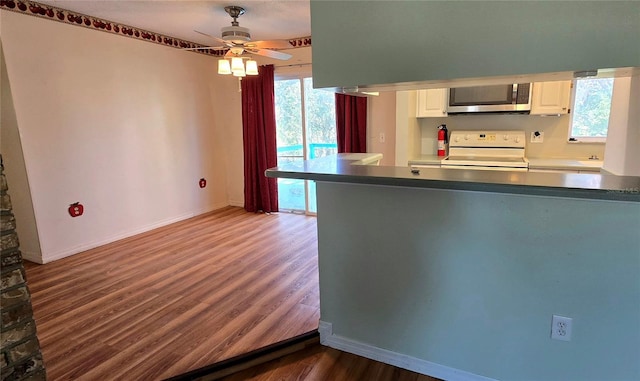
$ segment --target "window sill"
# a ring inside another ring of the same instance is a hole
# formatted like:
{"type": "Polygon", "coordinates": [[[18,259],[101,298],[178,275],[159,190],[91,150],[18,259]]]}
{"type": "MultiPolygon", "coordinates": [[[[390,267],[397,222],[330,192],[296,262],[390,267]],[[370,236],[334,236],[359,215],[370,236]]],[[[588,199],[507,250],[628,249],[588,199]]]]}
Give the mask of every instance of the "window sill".
{"type": "Polygon", "coordinates": [[[576,140],[567,139],[567,143],[572,144],[605,144],[606,142],[606,138],[593,139],[583,138],[575,138],[576,140]]]}

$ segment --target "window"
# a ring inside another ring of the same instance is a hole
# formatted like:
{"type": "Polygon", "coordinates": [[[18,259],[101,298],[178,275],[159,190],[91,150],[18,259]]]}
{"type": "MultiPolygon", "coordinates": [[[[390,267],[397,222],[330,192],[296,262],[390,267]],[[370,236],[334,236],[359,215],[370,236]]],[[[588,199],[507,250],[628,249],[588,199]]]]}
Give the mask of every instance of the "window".
{"type": "Polygon", "coordinates": [[[569,135],[569,141],[598,142],[605,142],[608,129],[614,78],[589,78],[575,80],[574,85],[572,114],[569,135]]]}
{"type": "MultiPolygon", "coordinates": [[[[312,78],[303,78],[276,80],[275,85],[276,127],[278,165],[326,156],[337,153],[335,113],[335,97],[333,92],[312,88],[312,78]]],[[[278,201],[280,210],[303,211],[311,214],[316,213],[315,183],[303,180],[278,178],[278,201]]]]}

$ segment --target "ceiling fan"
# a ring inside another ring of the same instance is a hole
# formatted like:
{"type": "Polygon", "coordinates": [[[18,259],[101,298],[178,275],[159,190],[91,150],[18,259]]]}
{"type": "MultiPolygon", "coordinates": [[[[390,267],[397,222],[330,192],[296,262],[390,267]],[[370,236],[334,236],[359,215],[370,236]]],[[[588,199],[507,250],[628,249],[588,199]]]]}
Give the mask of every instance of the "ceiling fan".
{"type": "Polygon", "coordinates": [[[239,57],[246,53],[254,54],[271,58],[283,60],[287,60],[293,56],[289,54],[270,49],[285,49],[293,47],[288,41],[284,40],[258,41],[252,41],[249,29],[239,26],[238,17],[245,13],[245,9],[239,6],[226,6],[224,9],[233,19],[230,26],[221,28],[221,38],[215,37],[205,33],[197,31],[196,32],[209,37],[223,44],[223,46],[215,46],[184,49],[188,50],[213,49],[222,49],[227,48],[230,50],[225,54],[225,58],[239,57]]]}

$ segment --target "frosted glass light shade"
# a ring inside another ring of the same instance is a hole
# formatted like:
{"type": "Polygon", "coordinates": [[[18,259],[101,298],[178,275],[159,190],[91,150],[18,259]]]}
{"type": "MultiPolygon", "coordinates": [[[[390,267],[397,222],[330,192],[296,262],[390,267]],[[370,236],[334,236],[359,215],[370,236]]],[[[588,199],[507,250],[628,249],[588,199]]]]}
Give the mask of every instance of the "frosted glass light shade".
{"type": "Polygon", "coordinates": [[[225,59],[220,59],[218,62],[218,74],[223,74],[228,75],[226,74],[231,74],[231,69],[229,61],[225,59]]]}
{"type": "Polygon", "coordinates": [[[233,76],[240,77],[245,77],[246,75],[244,68],[241,70],[237,70],[233,71],[233,76]]]}
{"type": "Polygon", "coordinates": [[[237,57],[233,57],[231,61],[231,71],[236,72],[236,71],[240,71],[245,72],[244,65],[242,58],[237,57]]]}
{"type": "Polygon", "coordinates": [[[253,60],[248,60],[246,63],[246,74],[249,75],[258,75],[258,73],[257,62],[253,60]]]}

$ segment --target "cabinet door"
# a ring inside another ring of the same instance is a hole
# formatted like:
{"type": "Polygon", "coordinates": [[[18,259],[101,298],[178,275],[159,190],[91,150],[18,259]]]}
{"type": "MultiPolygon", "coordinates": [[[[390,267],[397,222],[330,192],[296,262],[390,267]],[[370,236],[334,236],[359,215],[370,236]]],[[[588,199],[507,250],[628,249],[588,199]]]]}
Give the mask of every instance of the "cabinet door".
{"type": "Polygon", "coordinates": [[[416,117],[420,118],[423,117],[442,117],[447,115],[447,107],[448,89],[426,89],[426,90],[417,90],[417,98],[416,117]]]}
{"type": "Polygon", "coordinates": [[[532,97],[531,115],[550,115],[567,114],[569,111],[569,107],[571,87],[571,81],[554,81],[552,82],[537,82],[533,84],[532,97]]]}

